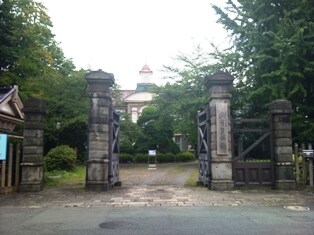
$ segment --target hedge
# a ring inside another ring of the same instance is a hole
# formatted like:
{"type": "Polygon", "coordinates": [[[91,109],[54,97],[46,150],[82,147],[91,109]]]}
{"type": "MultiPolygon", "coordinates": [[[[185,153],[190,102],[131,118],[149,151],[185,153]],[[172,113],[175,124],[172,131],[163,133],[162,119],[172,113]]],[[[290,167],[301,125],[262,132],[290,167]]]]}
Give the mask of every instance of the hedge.
{"type": "Polygon", "coordinates": [[[119,156],[119,162],[122,163],[133,163],[134,161],[133,156],[130,154],[125,153],[121,153],[119,156]]]}
{"type": "Polygon", "coordinates": [[[191,152],[182,152],[177,154],[176,155],[176,162],[183,162],[194,161],[195,159],[195,157],[193,153],[191,152]]]}
{"type": "MultiPolygon", "coordinates": [[[[193,153],[191,152],[183,152],[176,154],[176,155],[172,153],[159,153],[156,155],[157,163],[164,163],[181,162],[185,162],[194,161],[195,157],[193,153]]],[[[129,154],[125,153],[121,153],[120,156],[120,162],[123,163],[148,163],[148,154],[139,153],[134,155],[129,154]]],[[[152,160],[149,162],[153,162],[153,159],[152,160]]],[[[150,157],[153,158],[154,158],[155,157],[150,157]]]]}

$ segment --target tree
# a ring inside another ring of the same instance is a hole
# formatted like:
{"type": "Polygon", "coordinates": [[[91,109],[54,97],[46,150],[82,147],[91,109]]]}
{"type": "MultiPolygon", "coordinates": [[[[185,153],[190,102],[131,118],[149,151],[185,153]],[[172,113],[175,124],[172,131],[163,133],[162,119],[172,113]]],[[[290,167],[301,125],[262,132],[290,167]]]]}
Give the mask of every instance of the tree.
{"type": "Polygon", "coordinates": [[[215,71],[216,67],[209,64],[209,59],[205,53],[198,46],[192,55],[178,55],[177,60],[181,66],[175,67],[166,67],[167,70],[177,75],[174,83],[168,83],[164,86],[158,88],[154,91],[157,95],[153,98],[153,103],[160,111],[160,113],[165,114],[169,119],[173,124],[175,133],[179,133],[187,136],[191,144],[197,144],[197,112],[206,108],[208,96],[207,91],[204,85],[204,77],[209,74],[215,71]]]}
{"type": "Polygon", "coordinates": [[[155,149],[162,153],[171,152],[176,153],[179,151],[179,147],[173,142],[173,123],[170,117],[166,115],[166,113],[161,112],[154,106],[149,106],[144,109],[141,115],[138,120],[138,124],[142,129],[142,135],[139,135],[134,147],[137,152],[142,152],[146,153],[150,149],[155,149]]]}
{"type": "Polygon", "coordinates": [[[77,148],[79,157],[83,159],[86,145],[86,133],[88,109],[88,97],[86,93],[87,84],[85,78],[85,70],[76,71],[72,61],[66,58],[55,39],[51,31],[52,24],[44,6],[40,3],[30,0],[0,0],[0,68],[1,86],[6,86],[19,85],[20,94],[22,98],[35,97],[46,100],[47,104],[47,114],[45,120],[45,151],[47,152],[52,148],[61,143],[77,148]],[[60,123],[60,129],[56,127],[57,123],[60,123]]]}
{"type": "Polygon", "coordinates": [[[58,46],[51,31],[52,24],[49,17],[46,12],[46,8],[40,3],[30,0],[1,0],[0,4],[0,66],[1,86],[6,86],[19,85],[22,96],[28,96],[33,91],[24,89],[24,85],[31,79],[39,79],[44,78],[47,80],[69,75],[75,68],[71,60],[66,59],[62,51],[58,46]]]}
{"type": "Polygon", "coordinates": [[[227,0],[227,7],[223,9],[213,6],[219,17],[219,21],[230,34],[233,45],[228,51],[219,51],[212,55],[223,60],[219,63],[228,67],[239,82],[237,86],[247,100],[243,114],[249,116],[256,116],[266,112],[267,104],[276,99],[288,99],[292,101],[294,112],[294,133],[297,139],[304,140],[314,139],[314,125],[314,82],[313,78],[314,72],[314,54],[313,50],[314,42],[314,2],[310,0],[296,0],[286,1],[260,0],[256,1],[242,0],[235,1],[227,0]]]}
{"type": "Polygon", "coordinates": [[[129,115],[125,113],[121,113],[120,116],[120,152],[125,153],[131,154],[135,152],[134,146],[137,140],[140,139],[143,134],[141,129],[137,124],[132,122],[129,115]]]}
{"type": "Polygon", "coordinates": [[[47,114],[45,120],[45,147],[46,151],[54,147],[59,143],[65,144],[74,147],[78,148],[78,155],[82,159],[85,151],[84,146],[86,147],[87,131],[87,125],[89,106],[89,98],[87,94],[87,83],[85,79],[86,70],[81,70],[79,71],[75,71],[69,76],[63,78],[57,83],[54,82],[38,83],[32,80],[35,83],[28,83],[28,85],[34,86],[33,89],[33,96],[39,95],[38,96],[45,99],[47,103],[47,114]],[[60,129],[56,127],[57,123],[60,123],[60,129]],[[75,127],[79,128],[79,130],[74,131],[75,127]],[[35,88],[39,93],[34,92],[35,88]],[[76,131],[77,135],[74,134],[76,131]]]}

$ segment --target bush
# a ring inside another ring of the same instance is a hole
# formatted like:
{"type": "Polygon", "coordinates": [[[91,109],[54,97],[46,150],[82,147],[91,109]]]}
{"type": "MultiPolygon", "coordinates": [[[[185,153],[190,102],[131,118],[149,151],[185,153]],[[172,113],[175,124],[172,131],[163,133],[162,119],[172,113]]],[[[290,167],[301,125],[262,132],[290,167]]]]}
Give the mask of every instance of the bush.
{"type": "Polygon", "coordinates": [[[119,162],[122,163],[131,163],[133,162],[133,158],[132,155],[124,153],[121,153],[119,156],[119,162]]]}
{"type": "Polygon", "coordinates": [[[134,162],[137,163],[148,163],[148,154],[145,154],[139,153],[135,155],[134,158],[134,162]]]}
{"type": "Polygon", "coordinates": [[[175,160],[175,155],[172,153],[166,153],[164,154],[157,154],[157,162],[159,163],[163,163],[174,162],[175,160]]]}
{"type": "Polygon", "coordinates": [[[176,161],[179,162],[183,162],[194,161],[195,159],[194,154],[190,152],[182,152],[177,154],[176,155],[176,161]]]}
{"type": "Polygon", "coordinates": [[[75,167],[76,158],[76,154],[74,150],[68,146],[66,145],[61,145],[63,146],[58,146],[55,148],[51,149],[48,153],[44,158],[45,167],[48,171],[57,170],[73,170],[75,167]]]}

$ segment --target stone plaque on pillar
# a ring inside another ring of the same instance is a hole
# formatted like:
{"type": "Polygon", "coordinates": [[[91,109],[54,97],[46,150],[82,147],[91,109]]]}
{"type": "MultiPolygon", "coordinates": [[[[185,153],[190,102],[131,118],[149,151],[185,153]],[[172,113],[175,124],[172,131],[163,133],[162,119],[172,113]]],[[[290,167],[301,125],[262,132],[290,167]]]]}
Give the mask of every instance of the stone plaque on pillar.
{"type": "Polygon", "coordinates": [[[227,155],[228,153],[228,110],[227,103],[219,102],[216,103],[216,107],[217,133],[217,154],[220,155],[227,155]]]}
{"type": "Polygon", "coordinates": [[[209,103],[211,126],[210,130],[211,144],[210,152],[211,162],[211,175],[210,188],[213,190],[228,190],[234,188],[234,183],[232,179],[232,154],[230,146],[231,146],[230,107],[230,102],[231,94],[230,92],[234,78],[230,74],[223,72],[218,72],[214,74],[206,77],[205,84],[209,92],[209,103]]]}

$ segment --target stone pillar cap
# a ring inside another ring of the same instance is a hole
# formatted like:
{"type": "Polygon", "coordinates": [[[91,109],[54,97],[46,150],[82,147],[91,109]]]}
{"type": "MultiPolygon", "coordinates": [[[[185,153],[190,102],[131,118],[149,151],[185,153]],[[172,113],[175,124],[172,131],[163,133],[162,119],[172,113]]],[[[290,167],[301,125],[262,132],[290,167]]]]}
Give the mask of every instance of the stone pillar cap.
{"type": "Polygon", "coordinates": [[[46,101],[42,99],[31,97],[33,98],[28,98],[28,99],[24,101],[24,109],[23,107],[22,112],[27,113],[42,113],[46,114],[46,101]]]}
{"type": "Polygon", "coordinates": [[[279,99],[274,101],[269,105],[269,112],[272,113],[293,113],[292,106],[291,102],[288,100],[283,99],[279,99]]]}
{"type": "Polygon", "coordinates": [[[217,72],[212,75],[207,75],[205,78],[205,85],[208,89],[209,88],[214,85],[218,85],[222,86],[226,85],[230,85],[233,83],[234,77],[230,74],[226,72],[218,71],[220,72],[217,72]]]}
{"type": "Polygon", "coordinates": [[[92,83],[96,82],[97,83],[106,83],[110,86],[111,86],[115,83],[114,76],[112,73],[108,73],[103,71],[100,69],[96,71],[92,71],[88,73],[87,73],[85,77],[88,83],[92,83]]]}

